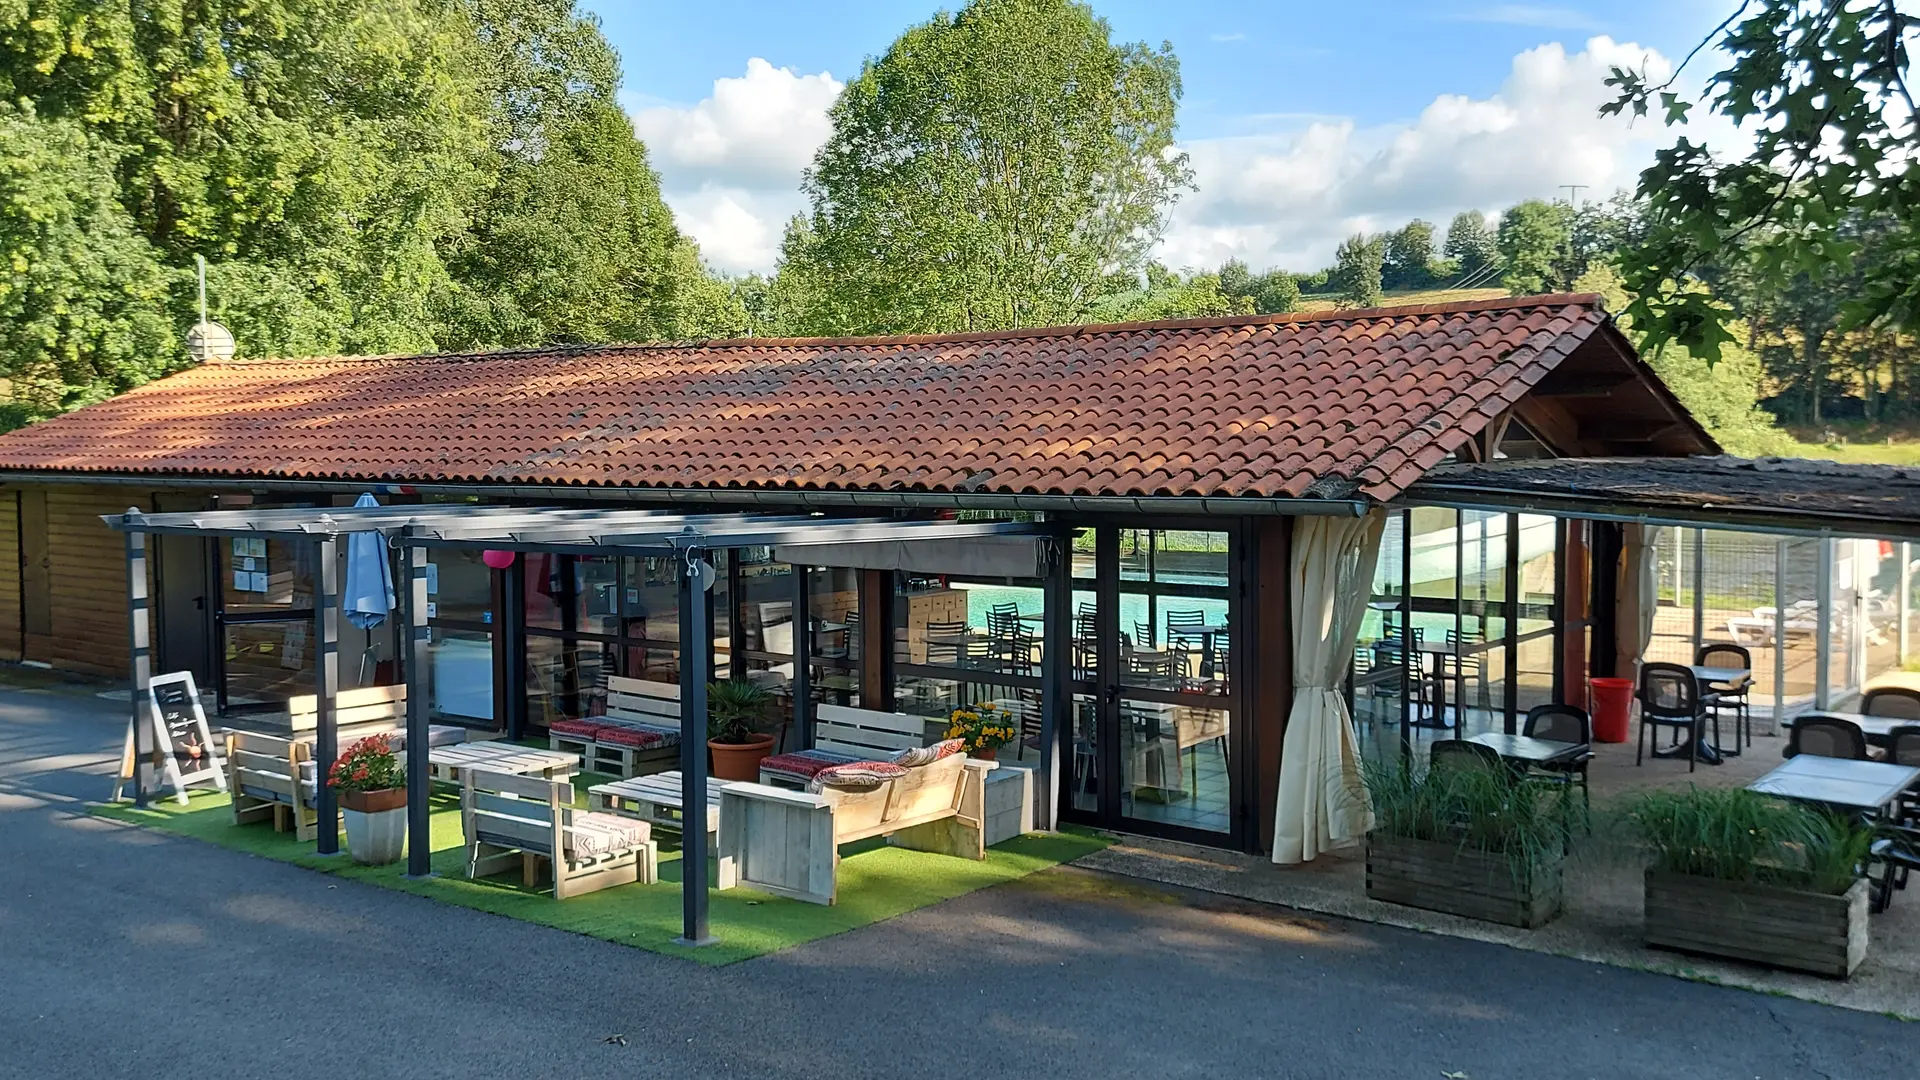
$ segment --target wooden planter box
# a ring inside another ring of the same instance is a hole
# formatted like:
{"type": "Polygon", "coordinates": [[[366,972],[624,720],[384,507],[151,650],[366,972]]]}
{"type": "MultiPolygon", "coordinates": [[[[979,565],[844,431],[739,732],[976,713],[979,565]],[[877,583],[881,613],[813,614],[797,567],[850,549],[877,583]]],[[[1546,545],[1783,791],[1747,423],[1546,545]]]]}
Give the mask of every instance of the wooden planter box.
{"type": "Polygon", "coordinates": [[[1868,940],[1869,883],[1859,879],[1846,893],[1835,895],[1648,870],[1645,876],[1645,934],[1648,945],[1685,952],[1744,960],[1781,968],[1843,978],[1851,974],[1865,956],[1868,940]]]}
{"type": "Polygon", "coordinates": [[[1542,925],[1559,915],[1564,905],[1560,862],[1525,872],[1503,856],[1462,849],[1452,843],[1408,839],[1376,833],[1369,834],[1367,856],[1367,894],[1369,898],[1529,929],[1542,925]]]}

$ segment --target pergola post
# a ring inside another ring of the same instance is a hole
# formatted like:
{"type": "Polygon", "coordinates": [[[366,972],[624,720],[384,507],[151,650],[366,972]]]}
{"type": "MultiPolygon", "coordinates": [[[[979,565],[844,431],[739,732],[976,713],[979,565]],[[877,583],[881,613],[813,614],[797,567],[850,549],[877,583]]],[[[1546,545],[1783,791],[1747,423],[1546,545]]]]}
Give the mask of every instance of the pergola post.
{"type": "Polygon", "coordinates": [[[1788,561],[1788,542],[1784,537],[1776,540],[1772,624],[1774,696],[1773,719],[1773,734],[1779,735],[1786,726],[1785,686],[1786,682],[1785,585],[1788,561]]]}
{"type": "MultiPolygon", "coordinates": [[[[810,651],[813,632],[810,611],[809,568],[803,565],[791,565],[791,575],[794,588],[793,605],[793,673],[789,684],[793,699],[793,729],[796,749],[812,748],[813,743],[813,711],[811,697],[810,651]]],[[[786,748],[775,746],[775,753],[786,748]]]]}
{"type": "Polygon", "coordinates": [[[332,536],[326,536],[315,541],[313,548],[317,562],[314,575],[316,589],[314,614],[316,711],[315,753],[317,776],[316,806],[318,817],[317,853],[324,856],[337,855],[340,827],[336,794],[327,781],[329,772],[340,751],[337,738],[336,703],[339,679],[338,664],[338,573],[336,564],[337,542],[332,536]]]}
{"type": "Polygon", "coordinates": [[[1911,650],[1910,615],[1912,592],[1912,544],[1902,541],[1896,550],[1899,561],[1898,582],[1898,598],[1897,664],[1904,665],[1908,660],[1911,650]]]}
{"type": "Polygon", "coordinates": [[[1061,791],[1059,768],[1071,730],[1071,704],[1068,694],[1068,679],[1073,661],[1070,633],[1072,625],[1071,566],[1070,542],[1062,539],[1044,541],[1045,571],[1043,582],[1041,701],[1041,731],[1038,768],[1035,777],[1035,828],[1042,830],[1053,830],[1061,791]]]}
{"type": "MultiPolygon", "coordinates": [[[[149,605],[147,582],[146,535],[129,527],[125,542],[129,620],[130,704],[131,763],[135,806],[143,809],[147,806],[144,781],[143,724],[146,697],[151,675],[149,605]]],[[[128,508],[129,523],[138,512],[137,508],[128,508]]],[[[119,788],[116,784],[115,799],[119,798],[119,788]]]]}
{"type": "Polygon", "coordinates": [[[1831,707],[1831,693],[1830,672],[1833,598],[1832,579],[1835,569],[1834,539],[1824,534],[1818,541],[1818,569],[1816,581],[1816,641],[1815,708],[1824,710],[1831,707]]]}
{"type": "Polygon", "coordinates": [[[429,740],[430,638],[427,583],[428,551],[422,546],[403,547],[405,578],[401,598],[407,654],[405,664],[407,700],[406,742],[408,750],[407,767],[408,815],[407,876],[420,879],[431,875],[429,740]]]}
{"type": "Polygon", "coordinates": [[[708,920],[708,845],[706,825],[707,747],[706,743],[707,691],[711,637],[706,591],[711,570],[700,549],[690,548],[684,550],[679,592],[680,634],[682,827],[682,855],[683,933],[677,943],[693,947],[711,944],[708,920]]]}

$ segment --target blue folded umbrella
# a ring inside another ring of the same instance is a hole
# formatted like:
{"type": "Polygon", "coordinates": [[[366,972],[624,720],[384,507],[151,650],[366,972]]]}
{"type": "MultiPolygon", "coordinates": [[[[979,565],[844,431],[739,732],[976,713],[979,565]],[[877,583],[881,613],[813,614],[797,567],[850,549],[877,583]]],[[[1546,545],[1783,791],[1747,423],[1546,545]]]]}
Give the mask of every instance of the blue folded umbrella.
{"type": "MultiPolygon", "coordinates": [[[[394,608],[396,600],[384,539],[379,532],[354,532],[349,536],[343,609],[349,623],[363,630],[379,626],[394,608]]],[[[380,506],[372,493],[363,493],[354,504],[356,508],[380,506]]]]}

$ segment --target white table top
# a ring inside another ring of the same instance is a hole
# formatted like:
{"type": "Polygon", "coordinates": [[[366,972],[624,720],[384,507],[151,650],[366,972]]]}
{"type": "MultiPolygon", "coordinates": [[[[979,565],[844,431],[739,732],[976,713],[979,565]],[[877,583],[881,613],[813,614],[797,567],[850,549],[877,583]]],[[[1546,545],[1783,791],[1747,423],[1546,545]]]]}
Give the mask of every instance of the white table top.
{"type": "Polygon", "coordinates": [[[1837,807],[1877,812],[1920,782],[1920,767],[1802,754],[1789,759],[1748,786],[1753,791],[1837,807]]]}
{"type": "MultiPolygon", "coordinates": [[[[589,794],[610,795],[677,808],[682,805],[682,774],[676,770],[603,783],[589,788],[589,794]]],[[[706,799],[711,806],[718,806],[720,791],[730,782],[708,776],[706,780],[706,799]]]]}
{"type": "Polygon", "coordinates": [[[578,757],[570,753],[497,741],[482,741],[430,747],[429,762],[445,768],[477,767],[518,774],[529,774],[564,768],[570,771],[578,762],[578,757]]]}

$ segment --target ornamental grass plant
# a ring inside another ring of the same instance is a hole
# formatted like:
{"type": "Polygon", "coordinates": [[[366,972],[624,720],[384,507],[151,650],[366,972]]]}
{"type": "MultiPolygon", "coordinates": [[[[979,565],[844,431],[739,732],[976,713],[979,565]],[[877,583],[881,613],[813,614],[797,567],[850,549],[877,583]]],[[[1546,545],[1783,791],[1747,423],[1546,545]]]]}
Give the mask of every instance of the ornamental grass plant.
{"type": "Polygon", "coordinates": [[[1873,838],[1872,830],[1840,815],[1744,789],[1692,788],[1687,790],[1650,792],[1628,800],[1617,813],[1610,831],[1654,871],[1833,894],[1845,893],[1863,873],[1873,838]]]}

